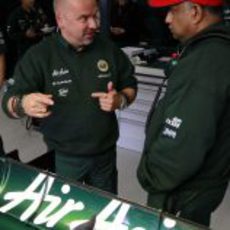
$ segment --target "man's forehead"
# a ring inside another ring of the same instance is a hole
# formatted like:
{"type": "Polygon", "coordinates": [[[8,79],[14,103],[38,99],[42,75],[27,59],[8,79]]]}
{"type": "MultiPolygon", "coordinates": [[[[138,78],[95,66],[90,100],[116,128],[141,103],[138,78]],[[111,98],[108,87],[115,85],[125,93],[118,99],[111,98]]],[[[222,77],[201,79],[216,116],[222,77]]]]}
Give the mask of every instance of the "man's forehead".
{"type": "Polygon", "coordinates": [[[74,6],[78,8],[84,9],[90,7],[90,8],[93,7],[97,8],[97,1],[95,0],[61,0],[64,1],[68,1],[68,2],[70,6],[74,6]]]}
{"type": "Polygon", "coordinates": [[[93,4],[93,5],[97,6],[97,1],[95,0],[56,0],[56,3],[60,6],[65,7],[63,6],[75,5],[84,6],[89,4],[93,4]]]}
{"type": "Polygon", "coordinates": [[[94,14],[98,12],[98,6],[96,0],[57,0],[61,2],[60,3],[57,8],[58,8],[58,11],[63,13],[64,10],[64,13],[68,14],[68,13],[72,14],[72,13],[81,15],[88,14],[94,14]]]}
{"type": "Polygon", "coordinates": [[[93,4],[97,5],[97,0],[63,0],[61,1],[68,2],[75,4],[87,4],[85,5],[89,4],[93,4]]]}
{"type": "Polygon", "coordinates": [[[169,9],[181,9],[188,6],[191,6],[191,4],[195,4],[189,1],[185,0],[185,1],[175,4],[172,5],[167,7],[169,9]]]}

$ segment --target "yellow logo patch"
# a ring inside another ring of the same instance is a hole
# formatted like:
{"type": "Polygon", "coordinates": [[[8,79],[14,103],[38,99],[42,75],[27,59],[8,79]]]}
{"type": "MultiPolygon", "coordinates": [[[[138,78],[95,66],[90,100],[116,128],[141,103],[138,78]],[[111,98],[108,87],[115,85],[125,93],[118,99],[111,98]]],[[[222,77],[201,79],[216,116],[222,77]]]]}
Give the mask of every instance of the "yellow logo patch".
{"type": "Polygon", "coordinates": [[[106,60],[102,60],[102,59],[98,61],[97,65],[98,69],[102,72],[107,72],[109,69],[109,65],[107,61],[106,60]]]}

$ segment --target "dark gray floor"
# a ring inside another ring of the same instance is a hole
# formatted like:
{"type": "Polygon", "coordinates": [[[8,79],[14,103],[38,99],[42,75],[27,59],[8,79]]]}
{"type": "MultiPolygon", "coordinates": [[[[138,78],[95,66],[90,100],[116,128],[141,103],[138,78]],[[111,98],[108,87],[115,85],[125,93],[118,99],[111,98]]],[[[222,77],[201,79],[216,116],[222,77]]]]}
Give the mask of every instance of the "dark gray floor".
{"type": "MultiPolygon", "coordinates": [[[[42,136],[38,132],[34,131],[25,131],[25,121],[14,120],[10,120],[4,115],[0,108],[0,126],[1,134],[3,138],[5,149],[8,152],[14,149],[18,149],[20,153],[21,160],[25,162],[29,161],[42,153],[46,152],[46,147],[42,140],[42,136]]],[[[118,159],[119,181],[119,196],[126,199],[142,204],[145,204],[146,197],[146,193],[142,190],[138,183],[136,179],[136,168],[140,158],[140,153],[120,148],[118,150],[118,159]]],[[[212,220],[212,229],[221,230],[230,230],[230,186],[224,200],[218,210],[214,214],[212,220]]]]}

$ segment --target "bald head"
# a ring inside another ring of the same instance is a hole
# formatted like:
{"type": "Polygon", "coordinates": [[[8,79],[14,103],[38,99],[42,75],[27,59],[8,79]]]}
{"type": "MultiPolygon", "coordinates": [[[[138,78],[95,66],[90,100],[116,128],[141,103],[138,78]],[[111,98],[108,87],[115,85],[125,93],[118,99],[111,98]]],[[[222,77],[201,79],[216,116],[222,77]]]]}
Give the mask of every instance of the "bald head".
{"type": "Polygon", "coordinates": [[[97,0],[54,0],[54,8],[57,24],[60,30],[63,37],[72,45],[76,47],[80,46],[84,46],[90,44],[93,40],[95,34],[98,29],[99,22],[98,21],[98,11],[97,0]]]}
{"type": "Polygon", "coordinates": [[[56,12],[58,8],[62,7],[66,1],[69,1],[67,0],[53,0],[53,4],[54,12],[56,12]]]}
{"type": "Polygon", "coordinates": [[[76,2],[92,2],[96,3],[99,1],[97,0],[53,0],[53,4],[54,12],[55,12],[59,9],[65,7],[69,4],[73,3],[74,4],[76,2]]]}

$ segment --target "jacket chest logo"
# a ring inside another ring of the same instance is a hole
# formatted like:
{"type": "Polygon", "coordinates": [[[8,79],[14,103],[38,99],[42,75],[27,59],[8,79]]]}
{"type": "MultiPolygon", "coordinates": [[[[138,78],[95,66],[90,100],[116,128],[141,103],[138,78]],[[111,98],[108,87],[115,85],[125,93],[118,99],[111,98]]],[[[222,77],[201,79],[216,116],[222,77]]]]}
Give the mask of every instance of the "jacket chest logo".
{"type": "Polygon", "coordinates": [[[111,72],[109,70],[109,65],[107,61],[103,59],[100,59],[97,63],[97,67],[100,72],[100,74],[96,77],[100,79],[105,78],[110,78],[111,76],[111,72]]]}
{"type": "Polygon", "coordinates": [[[183,121],[181,121],[183,120],[177,117],[173,117],[172,119],[168,118],[165,121],[165,125],[162,132],[162,135],[171,139],[175,139],[177,137],[177,133],[180,128],[183,121]]]}
{"type": "Polygon", "coordinates": [[[101,59],[97,62],[97,66],[100,72],[104,73],[108,71],[109,69],[109,65],[107,61],[102,59],[101,59]]]}
{"type": "Polygon", "coordinates": [[[65,75],[69,74],[70,71],[67,69],[62,68],[58,70],[56,69],[54,69],[52,73],[52,77],[55,78],[61,77],[65,75]]]}
{"type": "Polygon", "coordinates": [[[59,97],[67,97],[69,92],[69,89],[67,88],[62,88],[58,90],[58,93],[59,97]]]}
{"type": "Polygon", "coordinates": [[[67,85],[72,84],[72,79],[67,75],[71,72],[69,70],[62,67],[63,68],[58,69],[54,69],[52,73],[52,77],[53,81],[52,80],[52,85],[55,86],[67,85]]]}

